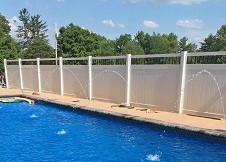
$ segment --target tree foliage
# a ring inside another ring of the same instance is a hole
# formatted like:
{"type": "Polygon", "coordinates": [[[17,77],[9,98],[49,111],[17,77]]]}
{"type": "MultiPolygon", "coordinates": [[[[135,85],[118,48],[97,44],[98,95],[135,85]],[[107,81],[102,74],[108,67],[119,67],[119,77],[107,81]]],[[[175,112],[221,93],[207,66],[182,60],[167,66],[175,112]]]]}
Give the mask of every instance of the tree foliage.
{"type": "Polygon", "coordinates": [[[151,35],[148,33],[144,33],[143,31],[139,31],[134,37],[129,34],[123,34],[114,40],[109,40],[101,36],[75,25],[72,23],[65,27],[60,27],[60,35],[58,41],[59,53],[64,57],[84,57],[90,55],[94,56],[109,55],[114,55],[137,54],[156,54],[173,53],[177,53],[186,50],[190,52],[195,52],[197,49],[197,45],[194,43],[187,43],[188,38],[184,37],[178,41],[177,35],[173,33],[168,34],[164,34],[154,33],[151,35]]]}
{"type": "Polygon", "coordinates": [[[220,29],[219,29],[215,35],[210,34],[208,37],[204,39],[204,42],[201,42],[201,51],[205,52],[220,51],[226,51],[226,25],[222,25],[220,29]]]}
{"type": "Polygon", "coordinates": [[[214,37],[211,33],[207,38],[204,39],[204,42],[201,42],[201,51],[205,52],[216,51],[216,40],[215,35],[214,37]]]}
{"type": "MultiPolygon", "coordinates": [[[[211,34],[206,38],[205,37],[204,42],[201,42],[201,46],[200,50],[204,52],[209,52],[222,51],[226,51],[226,25],[222,25],[220,29],[219,29],[215,35],[211,34]]],[[[214,56],[216,57],[209,59],[211,58],[206,58],[207,61],[205,62],[210,63],[221,64],[226,63],[226,56],[214,56]]]]}
{"type": "Polygon", "coordinates": [[[132,54],[137,55],[144,54],[144,50],[142,48],[138,43],[134,42],[127,42],[122,48],[121,54],[125,54],[123,55],[128,54],[132,54]]]}
{"type": "Polygon", "coordinates": [[[9,34],[10,30],[10,26],[8,20],[4,17],[6,16],[1,15],[1,12],[0,14],[0,27],[2,31],[3,32],[9,34]]]}
{"type": "Polygon", "coordinates": [[[21,57],[23,58],[27,58],[31,59],[36,58],[47,58],[47,57],[49,58],[54,57],[54,51],[52,47],[48,45],[48,42],[43,40],[42,38],[37,37],[36,36],[28,46],[29,47],[21,51],[21,57]]]}
{"type": "Polygon", "coordinates": [[[124,45],[125,46],[127,44],[132,42],[132,36],[130,34],[126,34],[124,35],[120,35],[120,37],[118,38],[116,38],[115,45],[115,50],[118,55],[124,54],[123,53],[123,47],[125,49],[124,45]]]}
{"type": "Polygon", "coordinates": [[[215,36],[216,38],[216,50],[219,51],[226,51],[226,25],[222,25],[221,27],[217,32],[215,36]]]}
{"type": "Polygon", "coordinates": [[[66,57],[85,57],[90,55],[92,56],[96,56],[101,55],[104,53],[108,55],[112,55],[113,53],[113,44],[108,40],[106,38],[75,25],[72,23],[65,28],[65,27],[60,28],[59,33],[60,31],[59,39],[58,37],[58,42],[59,52],[61,56],[66,57]]]}
{"type": "Polygon", "coordinates": [[[4,67],[3,62],[4,59],[13,59],[18,58],[18,49],[17,42],[13,39],[9,33],[10,32],[10,28],[9,23],[6,19],[5,17],[0,14],[0,72],[2,72],[4,67]]]}
{"type": "Polygon", "coordinates": [[[20,46],[22,49],[27,48],[28,45],[31,40],[30,39],[30,30],[29,32],[30,24],[30,14],[29,14],[27,9],[23,8],[25,9],[22,9],[19,13],[19,19],[22,23],[23,24],[18,26],[17,35],[18,39],[19,37],[20,46]]]}
{"type": "Polygon", "coordinates": [[[41,19],[40,21],[40,17],[42,16],[38,15],[33,15],[35,16],[31,16],[30,27],[30,33],[31,33],[30,35],[31,39],[37,38],[37,37],[42,39],[45,40],[46,40],[47,36],[46,34],[47,30],[47,26],[45,21],[44,23],[41,19]]]}
{"type": "Polygon", "coordinates": [[[180,39],[179,44],[179,52],[185,51],[192,52],[196,52],[197,48],[197,45],[194,43],[187,43],[188,39],[189,38],[184,37],[180,39]]]}
{"type": "Polygon", "coordinates": [[[19,13],[19,19],[22,23],[22,25],[19,25],[18,28],[17,32],[17,36],[19,39],[19,41],[21,49],[21,54],[22,58],[28,58],[47,57],[53,57],[54,53],[53,49],[49,44],[47,38],[46,31],[47,33],[47,27],[46,23],[39,19],[42,17],[40,15],[36,15],[32,16],[30,14],[26,8],[23,8],[19,13]]]}
{"type": "Polygon", "coordinates": [[[151,35],[147,33],[146,34],[142,31],[140,31],[135,35],[135,39],[134,41],[138,43],[142,48],[143,49],[145,54],[151,54],[168,53],[174,53],[178,52],[178,44],[177,37],[175,34],[171,33],[169,35],[165,34],[162,34],[164,35],[154,33],[151,35]]]}

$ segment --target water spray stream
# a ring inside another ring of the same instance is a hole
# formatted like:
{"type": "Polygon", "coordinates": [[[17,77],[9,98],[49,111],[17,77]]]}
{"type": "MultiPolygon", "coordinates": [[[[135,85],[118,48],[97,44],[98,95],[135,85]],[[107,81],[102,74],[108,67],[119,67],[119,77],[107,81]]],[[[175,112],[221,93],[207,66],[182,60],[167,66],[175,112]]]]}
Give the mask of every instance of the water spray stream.
{"type": "Polygon", "coordinates": [[[204,73],[208,74],[212,79],[217,87],[217,90],[219,94],[220,99],[220,103],[223,110],[223,117],[225,121],[225,129],[226,127],[226,120],[225,116],[226,117],[224,105],[221,91],[220,90],[219,84],[218,83],[216,79],[213,75],[214,74],[211,74],[208,70],[204,69],[200,71],[199,72],[192,76],[192,78],[188,80],[185,84],[186,86],[190,84],[188,83],[191,83],[194,79],[195,78],[204,73]]]}
{"type": "MultiPolygon", "coordinates": [[[[125,78],[119,73],[115,71],[111,70],[104,70],[102,71],[98,74],[92,79],[94,81],[95,80],[105,73],[113,73],[120,77],[123,81],[127,82],[125,78]]],[[[133,89],[131,87],[131,93],[133,97],[134,98],[136,103],[137,103],[137,100],[134,93],[133,89]]],[[[139,107],[139,104],[136,105],[139,107]]]]}
{"type": "Polygon", "coordinates": [[[88,99],[88,97],[83,86],[80,81],[76,75],[75,73],[74,75],[74,72],[68,68],[63,67],[63,69],[65,69],[69,71],[73,76],[73,78],[74,76],[81,87],[83,92],[81,93],[84,93],[87,99],[88,99]]]}

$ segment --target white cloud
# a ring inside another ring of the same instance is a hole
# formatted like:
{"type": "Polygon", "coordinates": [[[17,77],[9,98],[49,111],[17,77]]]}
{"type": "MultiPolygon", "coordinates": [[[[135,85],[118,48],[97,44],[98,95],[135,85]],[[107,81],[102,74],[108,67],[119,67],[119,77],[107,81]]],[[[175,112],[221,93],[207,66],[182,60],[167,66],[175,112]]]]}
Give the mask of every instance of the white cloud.
{"type": "Polygon", "coordinates": [[[207,1],[209,0],[125,0],[131,3],[139,3],[146,2],[154,4],[168,3],[169,4],[177,4],[186,5],[199,4],[207,1]]]}
{"type": "Polygon", "coordinates": [[[103,20],[102,23],[107,26],[115,27],[122,28],[120,29],[125,28],[125,25],[120,23],[116,24],[111,20],[110,19],[108,20],[103,20]]]}
{"type": "Polygon", "coordinates": [[[55,0],[58,2],[64,2],[66,0],[55,0]]]}
{"type": "Polygon", "coordinates": [[[102,22],[103,24],[108,26],[115,27],[116,26],[112,20],[103,20],[102,22]]]}
{"type": "Polygon", "coordinates": [[[11,29],[11,32],[10,33],[12,37],[16,38],[16,31],[18,26],[22,24],[22,22],[17,18],[19,17],[13,16],[12,18],[6,19],[9,21],[9,25],[11,29]]]}
{"type": "Polygon", "coordinates": [[[178,20],[176,24],[176,25],[186,28],[199,29],[203,27],[204,23],[202,20],[196,19],[192,19],[188,20],[178,20]]]}
{"type": "Polygon", "coordinates": [[[149,20],[145,20],[143,23],[144,26],[150,28],[154,28],[154,29],[159,27],[159,25],[153,21],[149,20]]]}
{"type": "Polygon", "coordinates": [[[107,26],[116,27],[121,28],[121,29],[125,28],[125,25],[120,23],[116,24],[111,20],[110,19],[108,20],[103,20],[102,23],[107,26]]]}

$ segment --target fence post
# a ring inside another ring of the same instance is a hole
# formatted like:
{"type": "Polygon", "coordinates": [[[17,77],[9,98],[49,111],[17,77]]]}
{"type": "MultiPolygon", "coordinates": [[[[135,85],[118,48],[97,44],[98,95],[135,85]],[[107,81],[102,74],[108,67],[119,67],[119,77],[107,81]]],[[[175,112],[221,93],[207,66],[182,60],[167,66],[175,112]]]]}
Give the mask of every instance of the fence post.
{"type": "Polygon", "coordinates": [[[60,95],[62,95],[63,97],[64,93],[64,84],[63,80],[64,82],[63,77],[63,61],[62,57],[59,57],[59,61],[60,71],[60,95]]]}
{"type": "Polygon", "coordinates": [[[181,51],[180,66],[180,73],[179,78],[180,76],[179,81],[179,87],[178,94],[179,92],[178,98],[178,102],[177,104],[179,108],[179,112],[181,115],[183,110],[184,104],[184,94],[185,86],[186,72],[187,56],[187,51],[183,51],[182,53],[181,51]]]}
{"type": "Polygon", "coordinates": [[[23,83],[23,79],[22,68],[22,62],[20,57],[18,61],[19,61],[19,67],[20,81],[21,89],[24,89],[23,83]]]}
{"type": "Polygon", "coordinates": [[[125,106],[130,106],[130,100],[131,86],[131,54],[127,54],[126,57],[126,75],[127,73],[126,80],[126,101],[125,106]]]}
{"type": "Polygon", "coordinates": [[[7,61],[8,60],[4,59],[4,64],[5,78],[6,82],[5,85],[6,83],[6,88],[9,88],[8,76],[7,65],[7,61]]]}
{"type": "Polygon", "coordinates": [[[38,90],[40,94],[41,92],[41,88],[42,90],[41,85],[41,79],[40,66],[40,58],[37,58],[37,64],[38,78],[38,90]]]}
{"type": "Polygon", "coordinates": [[[92,93],[93,95],[92,90],[92,56],[88,56],[88,73],[89,77],[88,75],[89,84],[88,82],[89,88],[89,94],[88,99],[91,100],[92,100],[92,93]]]}

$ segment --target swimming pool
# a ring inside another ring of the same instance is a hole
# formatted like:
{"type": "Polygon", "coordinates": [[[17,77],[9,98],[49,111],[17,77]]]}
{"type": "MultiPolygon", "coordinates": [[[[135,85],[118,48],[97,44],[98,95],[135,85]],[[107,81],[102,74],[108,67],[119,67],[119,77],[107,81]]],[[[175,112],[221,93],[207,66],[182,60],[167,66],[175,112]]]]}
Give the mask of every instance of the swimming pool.
{"type": "Polygon", "coordinates": [[[225,141],[217,140],[210,138],[203,138],[208,136],[196,135],[192,133],[178,131],[171,128],[144,123],[131,120],[99,114],[91,113],[77,109],[73,109],[51,104],[47,104],[43,102],[37,102],[34,104],[29,104],[25,102],[19,103],[0,103],[0,127],[1,133],[0,137],[1,141],[0,146],[0,161],[168,161],[226,161],[226,145],[225,141]]]}

